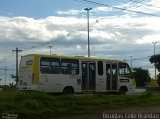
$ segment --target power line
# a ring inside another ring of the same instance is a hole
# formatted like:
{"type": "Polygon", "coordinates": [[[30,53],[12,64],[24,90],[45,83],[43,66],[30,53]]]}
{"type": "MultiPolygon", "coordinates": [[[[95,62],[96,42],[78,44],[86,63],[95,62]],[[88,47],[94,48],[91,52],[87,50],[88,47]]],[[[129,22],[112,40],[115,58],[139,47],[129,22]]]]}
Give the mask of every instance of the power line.
{"type": "Polygon", "coordinates": [[[28,51],[33,49],[38,48],[45,45],[49,43],[50,42],[43,42],[45,43],[41,43],[35,46],[36,45],[26,48],[23,49],[23,52],[28,51]]]}
{"type": "MultiPolygon", "coordinates": [[[[132,59],[133,60],[132,61],[136,61],[143,60],[150,58],[152,56],[145,56],[147,57],[143,57],[132,59]]],[[[125,59],[125,61],[128,61],[126,62],[130,61],[132,60],[129,59],[125,59]]]]}
{"type": "MultiPolygon", "coordinates": [[[[131,10],[125,8],[121,8],[119,7],[113,6],[106,4],[101,3],[88,0],[82,0],[80,1],[84,1],[91,4],[100,6],[104,6],[116,9],[124,11],[133,12],[135,13],[142,14],[150,16],[154,16],[159,17],[159,16],[151,13],[147,13],[139,11],[131,10]]],[[[76,0],[74,0],[76,1],[78,1],[76,0]]],[[[81,0],[78,0],[79,1],[81,0]]]]}
{"type": "Polygon", "coordinates": [[[152,56],[146,56],[148,57],[144,57],[133,59],[134,60],[142,60],[147,59],[152,56]]]}
{"type": "MultiPolygon", "coordinates": [[[[134,9],[142,6],[142,4],[138,6],[134,6],[136,7],[132,6],[136,4],[133,3],[129,5],[123,8],[126,9],[130,9],[128,8],[134,7],[134,9]]],[[[99,22],[100,20],[104,20],[106,18],[102,17],[104,18],[97,19],[94,23],[89,24],[92,25],[93,25],[99,22]]],[[[120,12],[114,14],[113,13],[109,16],[113,15],[112,16],[124,14],[120,12]]],[[[88,0],[81,1],[83,0],[73,0],[75,1],[82,2],[86,2],[88,0]]],[[[141,0],[141,1],[138,2],[140,3],[144,1],[145,0],[141,0]]],[[[80,29],[80,30],[84,30],[85,29],[80,29]]],[[[119,1],[119,2],[121,1],[117,0],[115,1],[119,1]]],[[[123,3],[125,3],[124,1],[123,3]]],[[[110,17],[110,19],[111,19],[111,18],[110,17]]],[[[78,31],[79,31],[79,30],[78,30],[78,31]]]]}
{"type": "Polygon", "coordinates": [[[152,67],[154,66],[152,65],[143,65],[141,66],[137,66],[134,68],[139,67],[147,67],[145,68],[149,67],[147,68],[152,67]]]}
{"type": "Polygon", "coordinates": [[[13,55],[14,54],[10,54],[7,56],[3,57],[1,61],[0,60],[0,64],[6,61],[7,60],[9,60],[7,59],[13,55]]]}
{"type": "MultiPolygon", "coordinates": [[[[142,4],[138,6],[135,6],[136,4],[132,2],[133,3],[128,4],[128,6],[124,6],[125,9],[129,9],[134,7],[134,9],[138,8],[142,6],[142,4]]],[[[117,15],[121,15],[125,13],[119,12],[118,13],[112,14],[110,15],[114,16],[117,15]]],[[[116,0],[114,0],[120,3],[122,3],[126,4],[127,3],[122,1],[116,0]]],[[[141,1],[139,2],[141,2],[145,1],[143,0],[141,1]]]]}
{"type": "MultiPolygon", "coordinates": [[[[155,6],[150,4],[143,3],[143,5],[156,8],[160,8],[159,6],[155,6]]],[[[134,0],[129,0],[129,1],[137,3],[141,3],[141,2],[134,0]]]]}
{"type": "MultiPolygon", "coordinates": [[[[132,7],[134,7],[134,9],[140,7],[141,7],[142,4],[138,6],[132,6],[136,4],[135,3],[133,3],[129,5],[125,7],[123,7],[127,9],[128,7],[128,9],[132,7]]],[[[97,18],[95,22],[91,23],[90,22],[90,26],[95,24],[99,22],[101,20],[105,20],[105,17],[99,19],[98,20],[97,18]]],[[[113,12],[110,16],[120,15],[124,13],[120,12],[116,13],[118,12],[115,13],[114,15],[113,12]]],[[[79,30],[84,31],[84,28],[82,28],[76,31],[81,31],[79,30]]],[[[85,1],[76,0],[73,1],[83,2],[85,1]]],[[[143,2],[145,0],[140,1],[143,2]]],[[[68,37],[70,34],[69,32],[68,37]]],[[[73,31],[72,31],[73,33],[75,32],[73,31]]],[[[118,1],[120,0],[115,0],[118,1]]],[[[125,3],[124,1],[123,3],[125,3]]],[[[110,17],[109,19],[111,19],[110,17]]],[[[85,3],[86,3],[87,2],[85,2],[85,3]]]]}
{"type": "MultiPolygon", "coordinates": [[[[131,4],[126,7],[123,8],[125,9],[129,9],[133,7],[134,7],[134,9],[142,6],[143,4],[138,5],[140,6],[132,6],[137,4],[134,4],[134,2],[131,2],[133,3],[131,4]]],[[[92,25],[93,25],[97,23],[101,20],[106,19],[104,17],[99,19],[98,19],[93,23],[89,24],[92,25]]],[[[73,1],[84,2],[82,3],[86,2],[85,3],[90,0],[75,0],[73,1]]],[[[112,15],[119,15],[124,13],[121,12],[120,12],[113,14],[112,12],[112,15]]],[[[144,0],[140,0],[142,1],[137,1],[140,3],[144,2],[144,0]]],[[[84,27],[83,29],[79,29],[82,30],[84,31],[84,27]]],[[[115,1],[119,1],[119,2],[121,1],[117,0],[115,1]]],[[[156,16],[153,14],[152,14],[152,15],[156,16]]],[[[125,3],[124,1],[123,3],[125,3]]],[[[74,32],[73,30],[72,32],[74,32]]],[[[97,5],[97,4],[96,3],[96,5],[97,5]]],[[[136,12],[137,12],[137,11],[136,10],[136,12]]],[[[148,14],[148,13],[147,12],[147,14],[148,14]]],[[[149,14],[150,14],[150,13],[149,12],[149,14]]],[[[79,30],[78,29],[78,31],[79,31],[79,30]]],[[[70,34],[70,33],[69,32],[69,34],[70,34]]],[[[68,36],[69,36],[69,35],[68,34],[68,36]]]]}
{"type": "Polygon", "coordinates": [[[39,47],[45,46],[54,41],[48,41],[46,42],[41,43],[37,45],[35,45],[24,49],[22,50],[24,51],[19,53],[24,53],[24,52],[29,51],[36,48],[41,48],[39,47]]]}
{"type": "MultiPolygon", "coordinates": [[[[105,17],[99,19],[96,19],[96,21],[95,22],[90,23],[90,26],[92,26],[93,25],[99,23],[100,20],[105,20],[105,17]]],[[[72,31],[69,31],[69,33],[67,34],[67,36],[70,36],[71,33],[74,33],[75,31],[72,30],[72,31]]],[[[113,15],[120,15],[124,13],[120,13],[119,11],[118,13],[112,14],[110,16],[112,15],[113,16],[113,15]]],[[[77,31],[84,31],[84,28],[78,29],[77,31]]],[[[130,6],[128,5],[127,8],[133,7],[133,6],[130,6]]],[[[136,6],[136,8],[140,7],[140,6],[136,6]]],[[[79,1],[79,2],[82,2],[82,1],[79,1]]],[[[111,19],[110,17],[109,19],[111,19]]],[[[91,30],[93,30],[92,28],[91,30]]],[[[75,1],[78,1],[78,0],[75,1]]],[[[132,5],[132,4],[129,4],[132,5]]],[[[135,8],[135,7],[134,8],[135,8]]]]}

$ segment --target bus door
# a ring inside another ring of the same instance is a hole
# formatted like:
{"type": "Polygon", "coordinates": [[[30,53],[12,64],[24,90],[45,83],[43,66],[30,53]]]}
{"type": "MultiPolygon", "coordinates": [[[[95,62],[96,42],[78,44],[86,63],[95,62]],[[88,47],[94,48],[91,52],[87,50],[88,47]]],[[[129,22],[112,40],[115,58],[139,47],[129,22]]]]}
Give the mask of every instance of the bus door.
{"type": "Polygon", "coordinates": [[[106,66],[106,90],[109,90],[107,91],[112,90],[117,90],[117,89],[118,83],[117,85],[118,81],[118,76],[117,71],[118,73],[118,67],[117,63],[114,63],[110,64],[112,63],[107,63],[106,66]]]}
{"type": "Polygon", "coordinates": [[[95,62],[82,62],[82,91],[95,91],[95,88],[96,84],[95,86],[96,82],[96,66],[95,62]]]}

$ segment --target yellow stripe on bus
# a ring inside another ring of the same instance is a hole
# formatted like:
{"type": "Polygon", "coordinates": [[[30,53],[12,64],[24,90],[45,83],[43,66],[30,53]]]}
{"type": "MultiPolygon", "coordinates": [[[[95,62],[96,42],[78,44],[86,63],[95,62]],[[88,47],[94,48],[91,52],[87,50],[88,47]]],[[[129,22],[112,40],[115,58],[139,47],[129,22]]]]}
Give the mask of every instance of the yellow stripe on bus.
{"type": "Polygon", "coordinates": [[[39,84],[39,57],[36,55],[34,55],[34,59],[33,70],[35,80],[34,81],[35,84],[39,84]]]}

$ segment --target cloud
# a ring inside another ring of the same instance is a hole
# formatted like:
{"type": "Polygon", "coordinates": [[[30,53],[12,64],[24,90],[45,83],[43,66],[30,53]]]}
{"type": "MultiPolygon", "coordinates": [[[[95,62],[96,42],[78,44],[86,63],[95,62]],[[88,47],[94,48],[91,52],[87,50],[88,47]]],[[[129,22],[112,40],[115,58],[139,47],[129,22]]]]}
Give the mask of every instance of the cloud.
{"type": "MultiPolygon", "coordinates": [[[[36,19],[24,17],[0,17],[0,41],[1,43],[8,42],[12,43],[13,42],[25,42],[29,44],[35,42],[40,42],[38,43],[44,42],[51,41],[57,45],[77,45],[81,46],[82,45],[86,45],[87,35],[86,19],[84,18],[70,17],[61,17],[52,16],[42,19],[36,19]]],[[[151,41],[147,41],[147,39],[151,39],[152,36],[152,41],[157,41],[158,35],[160,31],[155,26],[155,22],[159,20],[159,18],[152,17],[148,17],[134,18],[127,16],[123,16],[117,18],[117,17],[110,19],[110,17],[103,17],[103,19],[98,20],[98,23],[94,22],[98,19],[96,18],[91,18],[90,21],[90,41],[92,45],[96,44],[97,46],[103,44],[117,45],[128,44],[148,43],[151,41]]]]}
{"type": "MultiPolygon", "coordinates": [[[[83,9],[79,10],[80,9],[70,9],[68,10],[59,10],[55,12],[55,13],[59,15],[61,15],[65,16],[63,15],[68,16],[76,16],[81,15],[81,16],[85,14],[87,12],[83,9]]],[[[112,8],[100,6],[101,7],[97,7],[91,10],[90,13],[91,15],[98,14],[105,14],[111,12],[113,9],[112,8]]]]}
{"type": "Polygon", "coordinates": [[[154,42],[159,41],[160,35],[158,34],[154,34],[156,35],[147,35],[145,36],[141,39],[137,40],[137,43],[141,44],[154,42]],[[154,39],[154,40],[153,41],[153,39],[154,39]]]}
{"type": "Polygon", "coordinates": [[[94,9],[92,9],[96,12],[108,12],[114,10],[112,8],[108,7],[104,7],[100,6],[102,7],[97,7],[94,9]]]}
{"type": "MultiPolygon", "coordinates": [[[[1,60],[14,49],[18,47],[24,51],[19,54],[23,55],[31,53],[45,53],[49,54],[49,50],[48,45],[53,45],[52,52],[58,54],[77,56],[78,55],[87,56],[87,22],[86,17],[74,16],[86,12],[83,10],[76,10],[72,9],[64,12],[62,11],[58,13],[62,15],[67,14],[69,16],[49,16],[45,18],[41,19],[37,19],[25,17],[0,17],[0,44],[1,48],[0,53],[1,53],[0,60],[1,60]]],[[[160,17],[140,16],[136,17],[128,14],[124,15],[112,16],[93,16],[93,13],[97,13],[95,12],[98,11],[102,14],[112,10],[111,8],[102,7],[98,7],[92,10],[90,20],[90,38],[91,56],[119,59],[123,60],[126,59],[130,62],[130,56],[133,56],[135,58],[139,58],[149,56],[153,54],[153,45],[151,42],[155,41],[159,41],[160,33],[160,23],[159,25],[160,17]]],[[[137,66],[149,65],[145,63],[148,62],[149,64],[148,58],[144,60],[134,61],[133,66],[139,67],[137,66]]],[[[1,67],[9,67],[15,65],[12,61],[8,60],[6,64],[0,64],[1,67]]]]}
{"type": "Polygon", "coordinates": [[[0,20],[0,41],[7,40],[5,39],[12,41],[22,41],[27,39],[28,40],[47,40],[51,38],[52,38],[52,34],[46,30],[46,28],[36,20],[32,19],[34,18],[19,17],[9,18],[5,17],[1,17],[0,20]]]}
{"type": "Polygon", "coordinates": [[[55,12],[56,13],[59,15],[77,15],[85,11],[81,10],[69,9],[71,10],[64,11],[60,10],[55,12]]]}

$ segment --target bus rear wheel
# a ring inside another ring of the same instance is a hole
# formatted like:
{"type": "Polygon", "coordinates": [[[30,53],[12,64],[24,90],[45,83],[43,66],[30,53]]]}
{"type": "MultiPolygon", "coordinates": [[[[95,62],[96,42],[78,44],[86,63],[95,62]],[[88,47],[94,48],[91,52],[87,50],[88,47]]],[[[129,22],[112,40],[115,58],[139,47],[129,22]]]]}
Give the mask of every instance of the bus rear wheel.
{"type": "Polygon", "coordinates": [[[63,94],[73,94],[74,93],[74,89],[71,87],[65,87],[63,91],[63,94]]]}

